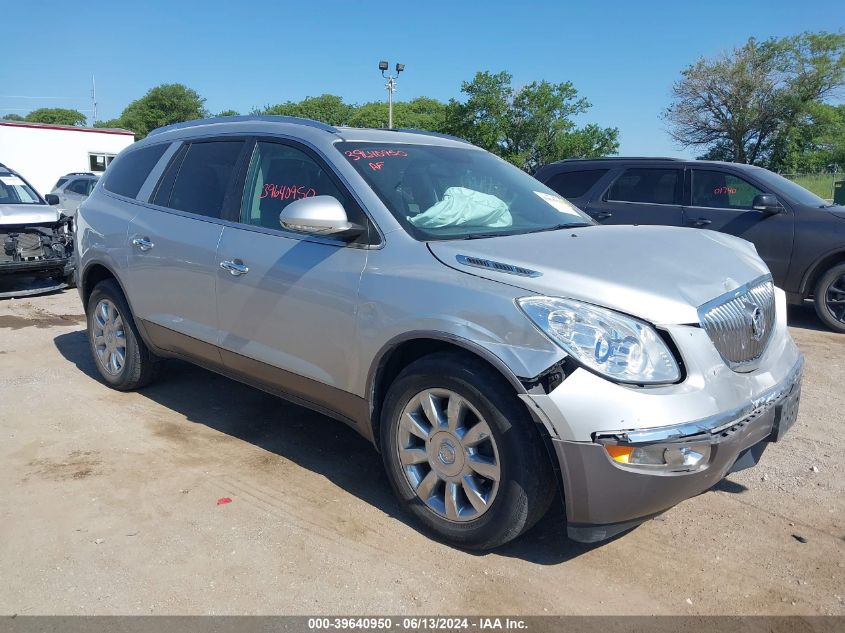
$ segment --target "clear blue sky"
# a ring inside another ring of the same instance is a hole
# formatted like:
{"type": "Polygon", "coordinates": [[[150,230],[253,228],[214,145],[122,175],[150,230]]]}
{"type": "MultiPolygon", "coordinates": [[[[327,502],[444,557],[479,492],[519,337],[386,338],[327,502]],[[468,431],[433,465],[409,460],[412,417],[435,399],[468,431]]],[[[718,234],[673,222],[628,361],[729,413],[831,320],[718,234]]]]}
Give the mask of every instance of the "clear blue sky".
{"type": "Polygon", "coordinates": [[[180,82],[200,92],[212,112],[231,108],[246,113],[254,107],[331,92],[352,103],[384,98],[385,91],[376,66],[380,58],[407,64],[398,84],[397,99],[427,96],[445,100],[459,95],[460,84],[479,70],[509,70],[517,85],[535,80],[570,81],[594,106],[580,121],[621,128],[621,153],[643,155],[692,155],[674,146],[659,115],[668,102],[670,87],[684,67],[700,56],[710,56],[744,42],[749,37],[785,36],[807,30],[836,30],[845,27],[843,1],[787,1],[563,2],[420,0],[409,2],[306,1],[249,3],[168,1],[80,3],[5,0],[0,11],[5,28],[0,43],[0,115],[43,107],[73,107],[89,113],[91,75],[96,76],[100,119],[115,118],[128,103],[159,83],[180,82]],[[18,96],[59,98],[25,99],[18,96]]]}

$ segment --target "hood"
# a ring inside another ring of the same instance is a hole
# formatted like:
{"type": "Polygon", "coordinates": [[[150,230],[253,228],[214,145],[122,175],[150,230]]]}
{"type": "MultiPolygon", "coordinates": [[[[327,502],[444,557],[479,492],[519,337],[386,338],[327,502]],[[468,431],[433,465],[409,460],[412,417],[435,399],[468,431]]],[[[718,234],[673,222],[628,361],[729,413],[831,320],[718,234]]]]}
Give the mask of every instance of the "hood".
{"type": "Polygon", "coordinates": [[[24,225],[54,223],[59,221],[60,217],[60,213],[57,208],[49,205],[37,204],[30,204],[4,205],[0,204],[0,225],[24,225]]]}
{"type": "Polygon", "coordinates": [[[429,242],[430,251],[444,264],[464,272],[525,289],[529,293],[578,299],[624,312],[657,324],[698,323],[697,307],[769,272],[751,244],[737,237],[706,230],[657,226],[592,226],[583,228],[471,240],[429,242]],[[522,275],[459,263],[463,257],[479,258],[527,269],[522,275]]]}

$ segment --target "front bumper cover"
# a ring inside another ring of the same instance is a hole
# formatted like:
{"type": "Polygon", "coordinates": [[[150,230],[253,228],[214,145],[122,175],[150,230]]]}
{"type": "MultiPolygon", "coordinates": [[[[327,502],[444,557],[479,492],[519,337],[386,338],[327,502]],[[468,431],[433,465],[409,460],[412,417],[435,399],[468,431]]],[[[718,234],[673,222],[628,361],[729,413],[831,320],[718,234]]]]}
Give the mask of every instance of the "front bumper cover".
{"type": "Polygon", "coordinates": [[[585,542],[601,541],[629,529],[677,504],[710,488],[732,471],[754,466],[769,441],[776,440],[795,419],[803,371],[803,357],[799,356],[798,360],[785,379],[742,407],[693,422],[663,427],[595,434],[593,443],[551,439],[561,469],[569,535],[574,540],[585,542]],[[711,445],[711,454],[705,467],[690,472],[647,471],[614,463],[602,444],[609,443],[639,446],[667,442],[705,442],[711,445]]]}

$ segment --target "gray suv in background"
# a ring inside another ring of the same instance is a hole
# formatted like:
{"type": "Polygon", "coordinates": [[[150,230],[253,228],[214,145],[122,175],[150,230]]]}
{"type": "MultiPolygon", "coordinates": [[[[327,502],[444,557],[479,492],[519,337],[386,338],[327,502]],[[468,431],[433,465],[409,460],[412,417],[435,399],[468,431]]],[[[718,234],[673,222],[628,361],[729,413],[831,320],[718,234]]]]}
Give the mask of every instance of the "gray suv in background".
{"type": "Polygon", "coordinates": [[[598,226],[580,210],[517,168],[458,139],[411,131],[336,128],[311,121],[281,117],[229,117],[160,128],[119,155],[77,213],[79,291],[86,310],[90,348],[104,382],[119,390],[139,389],[153,380],[162,358],[182,358],[343,420],[378,447],[395,493],[429,532],[457,547],[491,549],[521,534],[544,514],[560,489],[570,537],[599,542],[713,486],[731,471],[754,465],[769,442],[780,440],[797,417],[803,361],[785,326],[785,298],[751,244],[731,236],[670,227],[598,226]]]}
{"type": "Polygon", "coordinates": [[[728,233],[752,242],[772,273],[775,284],[786,291],[789,303],[798,304],[812,298],[820,319],[832,330],[845,333],[845,207],[829,203],[796,183],[761,167],[727,162],[683,160],[667,158],[619,158],[563,160],[539,169],[535,177],[603,224],[628,224],[682,226],[728,233]]]}

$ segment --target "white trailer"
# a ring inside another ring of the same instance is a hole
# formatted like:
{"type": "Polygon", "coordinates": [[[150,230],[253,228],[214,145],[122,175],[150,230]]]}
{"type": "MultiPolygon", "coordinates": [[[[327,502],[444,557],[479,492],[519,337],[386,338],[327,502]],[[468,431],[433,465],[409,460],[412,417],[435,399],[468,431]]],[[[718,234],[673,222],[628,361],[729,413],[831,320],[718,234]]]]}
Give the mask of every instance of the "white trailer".
{"type": "Polygon", "coordinates": [[[123,129],[78,127],[11,121],[0,121],[0,163],[18,172],[32,184],[42,196],[51,191],[59,177],[72,172],[91,172],[100,175],[119,152],[134,142],[134,133],[123,129]]]}

